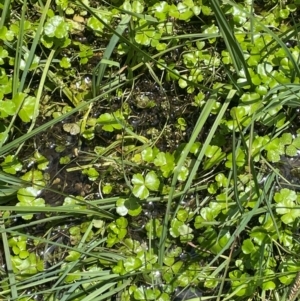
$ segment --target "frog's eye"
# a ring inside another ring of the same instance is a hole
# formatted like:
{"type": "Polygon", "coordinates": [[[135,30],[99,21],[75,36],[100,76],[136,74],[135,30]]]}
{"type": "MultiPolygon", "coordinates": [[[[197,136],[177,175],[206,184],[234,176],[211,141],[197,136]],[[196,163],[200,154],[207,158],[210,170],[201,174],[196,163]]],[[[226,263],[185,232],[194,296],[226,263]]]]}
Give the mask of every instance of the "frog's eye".
{"type": "Polygon", "coordinates": [[[64,131],[68,132],[72,135],[77,135],[80,131],[80,127],[75,123],[67,123],[63,125],[63,127],[64,131]]]}

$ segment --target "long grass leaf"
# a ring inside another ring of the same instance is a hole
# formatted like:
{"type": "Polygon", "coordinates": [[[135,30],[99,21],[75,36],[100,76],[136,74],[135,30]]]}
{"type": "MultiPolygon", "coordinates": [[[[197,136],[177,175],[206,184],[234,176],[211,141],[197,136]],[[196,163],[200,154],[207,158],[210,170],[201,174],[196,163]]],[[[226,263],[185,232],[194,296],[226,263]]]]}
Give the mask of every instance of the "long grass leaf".
{"type": "Polygon", "coordinates": [[[203,128],[205,123],[211,112],[216,101],[216,98],[210,98],[207,102],[202,111],[198,119],[197,123],[195,127],[192,135],[184,149],[182,153],[175,169],[171,184],[171,188],[169,192],[168,200],[166,208],[165,217],[163,223],[163,228],[159,243],[158,258],[159,265],[162,266],[164,258],[165,252],[165,246],[167,235],[169,223],[171,206],[179,173],[189,153],[189,152],[197,137],[203,128]]]}
{"type": "Polygon", "coordinates": [[[243,68],[247,81],[247,85],[252,84],[251,77],[248,70],[247,64],[245,60],[243,52],[241,48],[234,35],[233,30],[230,26],[228,21],[225,16],[221,8],[220,2],[217,0],[211,0],[210,2],[212,10],[214,11],[220,29],[222,33],[222,36],[226,45],[227,50],[229,52],[237,73],[239,73],[243,68]]]}
{"type": "Polygon", "coordinates": [[[20,73],[20,69],[22,53],[22,49],[24,41],[24,32],[25,14],[27,10],[27,1],[24,1],[22,9],[21,16],[19,23],[20,23],[17,43],[15,56],[14,69],[12,85],[12,96],[14,97],[16,94],[18,90],[19,78],[20,73]]]}
{"type": "Polygon", "coordinates": [[[105,50],[103,57],[99,64],[96,67],[93,72],[93,94],[94,98],[99,93],[100,89],[100,83],[101,83],[105,73],[106,67],[107,69],[108,63],[104,61],[109,59],[119,41],[119,36],[120,34],[121,36],[128,26],[128,24],[131,18],[129,15],[126,15],[120,22],[116,30],[117,34],[113,34],[108,45],[105,50]],[[97,74],[97,80],[94,79],[97,74]]]}
{"type": "Polygon", "coordinates": [[[51,2],[51,0],[47,0],[47,1],[44,7],[43,12],[41,16],[40,21],[35,33],[29,53],[22,75],[18,89],[18,92],[23,92],[24,90],[24,85],[29,72],[29,70],[34,58],[36,49],[40,39],[40,37],[42,33],[44,24],[51,2]]]}
{"type": "Polygon", "coordinates": [[[109,219],[114,219],[115,217],[112,213],[108,212],[103,212],[103,210],[99,210],[98,212],[94,210],[85,209],[84,211],[81,211],[77,209],[72,206],[47,207],[36,207],[16,206],[0,206],[0,210],[7,211],[12,211],[20,213],[21,216],[24,215],[28,214],[29,211],[31,213],[48,212],[67,213],[77,215],[84,215],[89,214],[109,219]]]}
{"type": "Polygon", "coordinates": [[[255,205],[252,210],[246,213],[244,213],[242,217],[238,226],[227,242],[225,246],[220,251],[210,262],[206,267],[210,267],[214,263],[215,263],[218,258],[234,243],[234,241],[247,226],[249,222],[256,213],[257,215],[257,211],[260,205],[263,201],[265,199],[266,195],[270,190],[274,182],[274,172],[267,177],[267,178],[265,182],[264,190],[260,196],[259,194],[259,197],[255,205]]]}
{"type": "Polygon", "coordinates": [[[7,17],[9,10],[11,2],[11,0],[6,0],[2,2],[3,4],[1,17],[0,22],[0,28],[3,28],[5,21],[7,18],[7,17]]]}
{"type": "Polygon", "coordinates": [[[5,225],[2,217],[4,210],[3,212],[0,208],[0,227],[2,239],[3,248],[5,261],[7,270],[9,283],[10,287],[11,296],[13,300],[17,300],[18,299],[17,286],[15,275],[12,264],[10,252],[5,225]]]}
{"type": "MultiPolygon", "coordinates": [[[[184,190],[185,191],[189,188],[196,173],[202,161],[206,151],[217,129],[220,124],[221,120],[223,117],[236,92],[236,90],[230,90],[223,105],[222,106],[216,118],[202,147],[200,152],[187,180],[185,185],[184,190]]],[[[197,130],[195,134],[196,136],[197,132],[197,130]]]]}
{"type": "MultiPolygon", "coordinates": [[[[237,161],[237,154],[239,153],[241,141],[239,140],[237,145],[236,143],[236,138],[235,127],[233,127],[232,134],[233,139],[232,140],[232,162],[233,180],[234,182],[233,186],[234,192],[234,196],[241,214],[244,210],[239,197],[238,186],[238,175],[237,166],[238,168],[237,161]]],[[[236,120],[238,120],[237,118],[236,116],[236,120]]]]}
{"type": "MultiPolygon", "coordinates": [[[[55,52],[55,50],[52,50],[49,55],[43,70],[42,74],[37,93],[34,107],[33,112],[31,124],[28,129],[27,133],[30,133],[33,129],[35,125],[36,119],[38,116],[39,112],[39,108],[42,95],[44,87],[45,81],[46,80],[50,65],[54,56],[55,52]]],[[[24,144],[21,144],[16,152],[17,155],[20,152],[23,145],[24,144]]]]}

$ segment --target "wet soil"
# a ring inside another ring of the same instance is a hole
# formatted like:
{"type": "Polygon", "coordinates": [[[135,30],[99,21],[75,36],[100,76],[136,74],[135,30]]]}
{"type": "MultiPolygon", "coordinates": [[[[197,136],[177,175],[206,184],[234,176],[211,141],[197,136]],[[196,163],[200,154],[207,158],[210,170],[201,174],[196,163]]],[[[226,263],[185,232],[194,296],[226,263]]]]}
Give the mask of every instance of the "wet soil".
{"type": "MultiPolygon", "coordinates": [[[[100,115],[107,112],[111,113],[121,108],[124,103],[130,108],[130,113],[127,120],[128,124],[134,132],[153,141],[158,138],[156,145],[161,151],[167,151],[171,152],[177,149],[178,145],[188,141],[195,123],[199,115],[199,110],[192,106],[193,95],[187,95],[177,88],[175,89],[172,85],[168,85],[164,91],[148,79],[144,79],[136,83],[135,92],[129,95],[126,100],[112,97],[107,103],[95,104],[90,114],[90,118],[96,118],[100,115]],[[150,100],[154,102],[154,107],[142,108],[138,105],[136,100],[139,95],[146,95],[150,100]],[[184,118],[187,124],[186,129],[181,130],[176,127],[177,121],[179,117],[184,118]]],[[[89,181],[87,176],[82,174],[81,165],[89,164],[89,159],[97,158],[94,150],[96,146],[108,147],[113,143],[122,132],[105,132],[100,127],[96,127],[95,132],[95,138],[90,141],[86,140],[78,135],[71,135],[63,129],[64,123],[70,123],[78,121],[82,116],[82,112],[56,125],[25,143],[26,145],[20,155],[20,159],[24,162],[28,161],[27,166],[23,169],[23,173],[37,166],[32,166],[29,159],[36,150],[50,162],[46,171],[48,178],[48,187],[66,195],[70,195],[86,197],[89,195],[93,199],[93,194],[98,196],[98,183],[93,183],[89,181]],[[72,160],[69,164],[65,165],[60,164],[60,158],[67,156],[72,160]],[[78,167],[77,171],[67,172],[74,167],[78,167]]],[[[64,197],[55,191],[44,190],[41,196],[45,199],[47,204],[53,206],[61,205],[64,197]]],[[[110,167],[98,167],[98,172],[105,178],[110,181],[108,174],[110,167]]],[[[37,123],[37,126],[45,122],[46,118],[40,118],[37,123]]],[[[119,176],[115,181],[124,183],[124,179],[119,176]]],[[[122,150],[120,147],[118,156],[121,156],[122,150]]],[[[199,140],[202,138],[200,133],[199,140]]],[[[117,194],[121,191],[116,191],[117,194]]]]}

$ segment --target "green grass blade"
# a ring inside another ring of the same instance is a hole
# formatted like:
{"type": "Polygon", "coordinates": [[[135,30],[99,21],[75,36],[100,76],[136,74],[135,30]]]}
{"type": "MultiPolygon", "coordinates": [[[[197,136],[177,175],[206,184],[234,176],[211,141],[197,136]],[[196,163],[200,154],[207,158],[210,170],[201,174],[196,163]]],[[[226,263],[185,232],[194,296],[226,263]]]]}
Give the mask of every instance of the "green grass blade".
{"type": "Polygon", "coordinates": [[[99,94],[100,87],[100,83],[102,82],[108,63],[104,61],[109,59],[119,41],[119,36],[122,35],[128,26],[129,21],[130,23],[131,16],[127,15],[123,17],[123,18],[120,22],[116,30],[117,34],[113,34],[108,45],[105,50],[102,60],[100,62],[95,68],[93,72],[93,81],[96,85],[93,85],[93,95],[94,97],[99,94]],[[95,82],[95,76],[97,76],[97,80],[95,82]]]}
{"type": "Polygon", "coordinates": [[[20,71],[21,60],[22,54],[22,50],[24,39],[24,29],[25,17],[25,13],[27,10],[27,1],[25,0],[23,4],[21,17],[20,21],[19,32],[16,49],[13,78],[12,87],[12,96],[14,97],[16,94],[18,90],[19,79],[20,71]]]}
{"type": "MultiPolygon", "coordinates": [[[[45,65],[43,69],[43,71],[39,85],[37,93],[36,98],[31,124],[29,128],[28,129],[27,133],[30,133],[33,129],[35,125],[36,119],[38,117],[39,113],[39,108],[42,95],[44,88],[45,81],[47,77],[49,70],[50,65],[55,54],[55,50],[52,50],[49,55],[45,65]]],[[[21,149],[23,145],[24,144],[21,144],[16,152],[17,155],[21,149]]]]}
{"type": "Polygon", "coordinates": [[[6,21],[9,10],[11,2],[11,0],[5,0],[2,5],[3,5],[1,17],[0,22],[0,28],[4,28],[3,27],[5,23],[5,19],[6,21]]]}
{"type": "MultiPolygon", "coordinates": [[[[233,128],[232,135],[233,138],[232,143],[232,168],[234,185],[233,186],[234,192],[234,196],[236,200],[240,213],[243,213],[244,209],[242,205],[239,197],[238,186],[238,173],[237,168],[238,166],[236,160],[239,149],[240,151],[240,147],[241,141],[239,140],[237,146],[236,143],[236,137],[235,128],[233,128]]],[[[237,117],[236,120],[238,120],[237,117]]]]}
{"type": "Polygon", "coordinates": [[[274,183],[274,176],[275,178],[274,172],[267,177],[267,178],[265,182],[264,190],[260,196],[259,194],[259,197],[255,205],[252,210],[246,213],[244,213],[240,219],[240,222],[237,228],[234,232],[231,237],[226,244],[222,249],[207,266],[208,267],[212,266],[213,262],[214,264],[218,258],[233,244],[235,240],[240,234],[247,226],[249,222],[256,213],[257,215],[257,211],[263,201],[270,190],[274,183]]]}
{"type": "Polygon", "coordinates": [[[34,39],[33,39],[28,58],[21,78],[19,87],[18,88],[18,92],[23,92],[24,90],[24,85],[29,72],[29,69],[31,65],[34,58],[36,49],[38,44],[40,40],[40,37],[43,31],[43,28],[51,2],[51,0],[47,0],[47,1],[43,9],[43,12],[40,19],[39,25],[36,30],[34,39]]]}
{"type": "Polygon", "coordinates": [[[0,227],[2,239],[3,248],[5,261],[8,275],[9,284],[10,288],[11,296],[13,300],[17,300],[18,298],[17,288],[17,284],[14,271],[13,270],[9,246],[7,237],[7,233],[5,227],[4,221],[2,218],[2,212],[5,212],[0,209],[0,227]]]}
{"type": "Polygon", "coordinates": [[[97,211],[86,209],[83,211],[77,210],[79,209],[74,209],[74,206],[70,206],[48,207],[36,207],[16,206],[18,207],[12,206],[0,206],[0,210],[5,211],[12,211],[20,213],[20,215],[27,215],[25,214],[29,212],[32,213],[49,212],[58,213],[67,213],[77,215],[84,215],[89,214],[97,216],[101,218],[106,218],[110,220],[114,219],[116,217],[111,213],[105,211],[104,213],[102,210],[97,211]]]}
{"type": "Polygon", "coordinates": [[[237,73],[239,73],[243,68],[247,81],[247,85],[252,84],[251,77],[248,71],[248,67],[245,60],[243,52],[234,35],[232,28],[231,28],[227,19],[221,8],[220,2],[217,0],[211,0],[210,2],[212,10],[214,11],[220,29],[227,49],[230,54],[232,60],[237,73]]]}
{"type": "MultiPolygon", "coordinates": [[[[206,150],[210,143],[226,111],[235,94],[236,94],[236,90],[230,90],[223,105],[220,110],[212,127],[210,130],[208,135],[203,145],[195,163],[192,169],[185,185],[184,191],[186,191],[191,186],[192,182],[193,179],[196,174],[197,170],[198,170],[206,151],[206,150]]],[[[196,130],[195,135],[197,135],[197,131],[196,130]]]]}
{"type": "Polygon", "coordinates": [[[184,149],[182,153],[175,169],[171,184],[171,188],[169,193],[165,216],[163,223],[163,228],[159,243],[158,258],[158,263],[162,267],[165,254],[165,246],[168,230],[170,215],[170,211],[173,198],[178,177],[179,172],[185,161],[189,153],[189,152],[197,137],[203,128],[205,123],[211,112],[216,101],[216,98],[210,98],[207,102],[202,111],[198,119],[197,123],[195,127],[192,135],[184,149]]]}

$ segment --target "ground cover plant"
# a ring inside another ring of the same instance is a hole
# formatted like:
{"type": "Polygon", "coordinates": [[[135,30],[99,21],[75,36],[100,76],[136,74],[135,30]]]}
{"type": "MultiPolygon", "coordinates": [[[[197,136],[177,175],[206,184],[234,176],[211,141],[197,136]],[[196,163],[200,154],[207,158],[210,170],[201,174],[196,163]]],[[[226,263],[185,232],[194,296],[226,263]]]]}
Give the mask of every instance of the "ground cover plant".
{"type": "Polygon", "coordinates": [[[297,300],[300,275],[299,246],[299,151],[300,147],[299,110],[299,1],[252,1],[206,0],[156,1],[129,0],[123,1],[1,1],[0,40],[0,232],[0,292],[1,300],[160,300],[297,300]]]}

